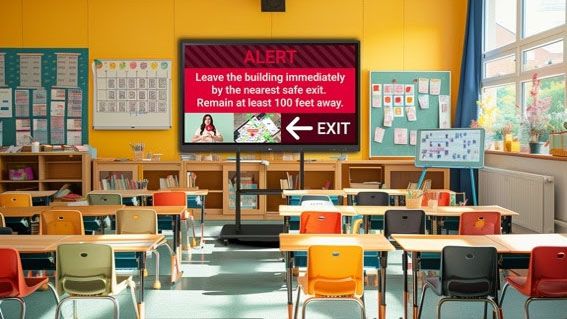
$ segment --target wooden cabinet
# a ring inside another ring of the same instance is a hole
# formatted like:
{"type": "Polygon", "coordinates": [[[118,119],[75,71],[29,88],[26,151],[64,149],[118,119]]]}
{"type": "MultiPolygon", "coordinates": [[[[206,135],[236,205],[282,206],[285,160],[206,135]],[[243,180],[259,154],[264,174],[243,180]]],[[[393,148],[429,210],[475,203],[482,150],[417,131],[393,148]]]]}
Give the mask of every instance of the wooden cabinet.
{"type": "Polygon", "coordinates": [[[157,161],[153,162],[147,161],[124,161],[124,162],[105,160],[95,160],[93,163],[93,189],[97,190],[104,189],[110,190],[115,189],[133,189],[138,188],[143,183],[147,183],[147,189],[152,190],[157,190],[170,187],[177,187],[185,185],[184,175],[182,173],[182,163],[179,161],[157,161]]]}
{"type": "MultiPolygon", "coordinates": [[[[341,163],[341,184],[339,188],[367,188],[376,188],[374,182],[379,182],[384,188],[399,189],[405,189],[410,182],[416,183],[423,169],[415,167],[413,159],[378,159],[376,160],[369,160],[347,161],[341,163]]],[[[449,169],[441,168],[428,168],[426,175],[426,179],[431,179],[433,189],[450,189],[450,180],[449,169]]]]}
{"type": "MultiPolygon", "coordinates": [[[[223,215],[235,215],[235,207],[236,171],[236,164],[233,162],[225,162],[223,165],[223,182],[224,186],[223,199],[223,215]]],[[[240,168],[241,172],[240,177],[241,189],[266,189],[265,177],[266,171],[266,165],[259,163],[241,163],[240,168]]],[[[263,215],[266,210],[266,196],[254,195],[241,195],[241,211],[242,215],[263,215]]]]}
{"type": "Polygon", "coordinates": [[[90,157],[87,153],[73,152],[53,152],[27,153],[0,153],[0,160],[1,173],[0,186],[0,191],[31,190],[56,190],[67,184],[70,190],[75,194],[84,195],[90,191],[91,187],[90,171],[91,169],[91,161],[90,157]]]}
{"type": "Polygon", "coordinates": [[[225,189],[223,179],[223,163],[216,161],[209,162],[203,161],[183,161],[183,172],[185,184],[182,184],[182,186],[198,187],[200,189],[208,189],[208,194],[205,203],[207,218],[212,215],[222,216],[223,212],[223,190],[225,189]]]}

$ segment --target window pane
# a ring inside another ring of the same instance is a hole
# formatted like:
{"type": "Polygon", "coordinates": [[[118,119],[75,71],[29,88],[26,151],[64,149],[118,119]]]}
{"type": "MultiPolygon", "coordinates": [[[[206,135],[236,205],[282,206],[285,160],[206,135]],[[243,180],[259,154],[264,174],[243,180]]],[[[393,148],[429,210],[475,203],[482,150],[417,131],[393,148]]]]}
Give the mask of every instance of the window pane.
{"type": "Polygon", "coordinates": [[[566,0],[525,0],[524,11],[525,22],[524,26],[524,38],[558,26],[565,24],[566,0]]]}
{"type": "Polygon", "coordinates": [[[549,65],[555,64],[563,62],[563,55],[564,41],[558,41],[553,43],[544,45],[527,50],[523,52],[522,57],[523,55],[522,67],[523,71],[527,71],[543,67],[549,65]]]}
{"type": "Polygon", "coordinates": [[[516,41],[516,0],[485,0],[486,9],[484,18],[485,24],[484,51],[489,51],[511,43],[516,41]]]}
{"type": "Polygon", "coordinates": [[[496,139],[501,139],[506,128],[511,129],[511,133],[517,136],[520,130],[521,117],[519,110],[516,106],[516,91],[514,83],[504,85],[484,88],[482,92],[482,101],[484,105],[479,111],[479,124],[486,129],[487,133],[492,135],[496,139]]]}
{"type": "Polygon", "coordinates": [[[490,78],[509,74],[513,74],[515,71],[515,60],[514,55],[510,55],[505,57],[485,62],[485,78],[490,78]]]}
{"type": "MultiPolygon", "coordinates": [[[[538,99],[544,106],[549,105],[549,108],[545,114],[549,129],[554,130],[563,130],[563,123],[567,120],[567,116],[565,112],[565,75],[561,75],[542,79],[541,78],[538,99]]],[[[527,106],[533,104],[533,98],[529,95],[532,88],[532,81],[522,82],[523,100],[523,110],[525,115],[527,106]]],[[[545,140],[546,136],[541,138],[545,140]]]]}

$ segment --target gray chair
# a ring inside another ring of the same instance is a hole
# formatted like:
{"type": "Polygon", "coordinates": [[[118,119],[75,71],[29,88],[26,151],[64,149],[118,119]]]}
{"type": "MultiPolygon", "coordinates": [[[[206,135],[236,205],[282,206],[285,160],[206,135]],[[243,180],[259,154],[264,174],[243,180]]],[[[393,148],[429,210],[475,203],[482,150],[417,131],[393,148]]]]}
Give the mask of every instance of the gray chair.
{"type": "MultiPolygon", "coordinates": [[[[356,197],[356,206],[389,206],[389,201],[390,197],[388,193],[379,191],[367,191],[363,192],[359,192],[356,197]]],[[[365,232],[368,233],[370,229],[383,229],[384,225],[384,218],[381,216],[371,216],[366,218],[364,222],[365,232]]]]}
{"type": "Polygon", "coordinates": [[[441,318],[441,308],[444,303],[450,301],[470,302],[471,301],[478,302],[479,301],[491,304],[498,319],[502,319],[502,314],[501,309],[498,304],[497,294],[498,290],[498,269],[497,262],[498,258],[496,249],[493,247],[473,247],[447,246],[443,248],[441,255],[441,264],[439,276],[427,277],[423,289],[418,311],[418,318],[421,318],[422,308],[426,291],[429,287],[436,295],[443,297],[439,300],[437,307],[437,319],[441,318]]]}

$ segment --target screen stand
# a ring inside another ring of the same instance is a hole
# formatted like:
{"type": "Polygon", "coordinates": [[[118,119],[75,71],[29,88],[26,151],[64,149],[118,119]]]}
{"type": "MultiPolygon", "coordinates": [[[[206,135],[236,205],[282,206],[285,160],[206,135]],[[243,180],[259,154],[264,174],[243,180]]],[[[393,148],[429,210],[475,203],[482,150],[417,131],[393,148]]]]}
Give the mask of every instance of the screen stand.
{"type": "Polygon", "coordinates": [[[427,170],[426,166],[425,168],[424,166],[421,174],[418,180],[417,187],[417,189],[421,189],[426,175],[427,170]]]}
{"type": "MultiPolygon", "coordinates": [[[[236,170],[235,175],[236,179],[235,196],[235,223],[224,225],[221,230],[219,238],[227,244],[229,240],[237,240],[245,242],[278,242],[280,233],[284,232],[283,224],[242,224],[241,207],[241,195],[256,195],[260,196],[269,195],[277,195],[281,196],[283,190],[279,189],[241,189],[240,181],[241,179],[241,163],[240,150],[236,150],[236,170]]],[[[300,189],[304,189],[304,152],[300,151],[300,167],[299,171],[300,185],[300,189]]]]}
{"type": "Polygon", "coordinates": [[[477,201],[477,197],[475,183],[474,172],[472,168],[469,169],[470,173],[471,187],[471,191],[473,199],[473,206],[477,206],[478,205],[477,201]]]}

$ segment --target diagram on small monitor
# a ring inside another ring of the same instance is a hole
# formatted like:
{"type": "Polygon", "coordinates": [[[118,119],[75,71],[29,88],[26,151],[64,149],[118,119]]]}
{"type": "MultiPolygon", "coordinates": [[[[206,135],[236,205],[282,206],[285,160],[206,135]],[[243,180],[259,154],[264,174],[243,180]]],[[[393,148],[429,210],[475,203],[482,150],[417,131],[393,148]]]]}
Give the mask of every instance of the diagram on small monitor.
{"type": "Polygon", "coordinates": [[[483,137],[482,130],[463,129],[463,130],[453,129],[455,130],[420,130],[418,138],[419,142],[418,160],[422,162],[481,162],[481,153],[484,149],[483,145],[483,137]]]}

